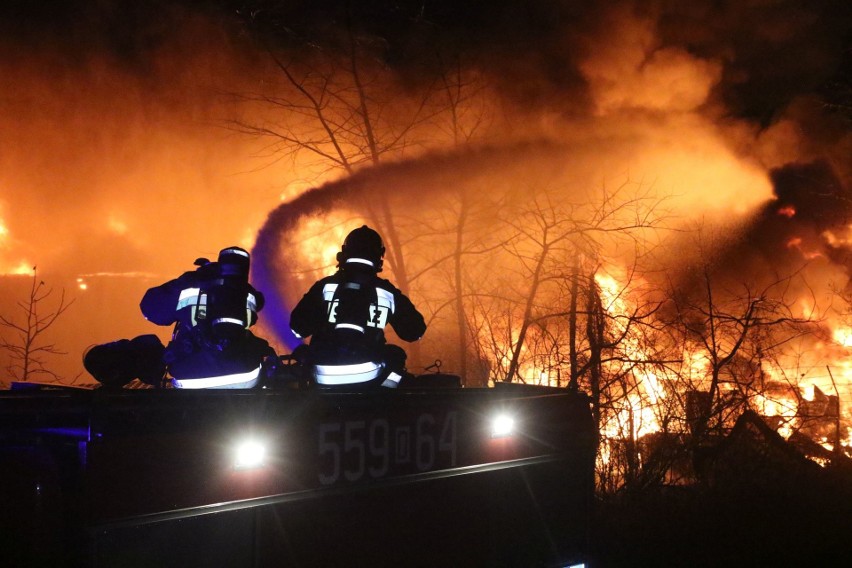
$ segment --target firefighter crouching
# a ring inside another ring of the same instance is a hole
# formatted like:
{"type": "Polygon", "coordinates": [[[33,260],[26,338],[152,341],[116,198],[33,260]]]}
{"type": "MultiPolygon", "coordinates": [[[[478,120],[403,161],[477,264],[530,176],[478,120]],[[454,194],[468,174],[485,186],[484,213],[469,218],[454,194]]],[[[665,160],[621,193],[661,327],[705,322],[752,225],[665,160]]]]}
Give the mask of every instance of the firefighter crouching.
{"type": "Polygon", "coordinates": [[[197,268],[146,292],[140,305],[143,314],[149,321],[162,326],[175,325],[169,345],[164,346],[156,335],[145,335],[93,347],[85,354],[84,365],[94,378],[107,387],[120,387],[136,378],[153,386],[160,386],[166,377],[176,389],[229,389],[252,388],[261,385],[267,364],[275,364],[276,354],[266,341],[254,335],[249,329],[257,320],[257,314],[263,307],[263,294],[249,284],[250,254],[240,247],[229,247],[221,250],[215,263],[203,258],[194,261],[197,268]]]}
{"type": "Polygon", "coordinates": [[[338,272],[316,282],[293,309],[290,322],[293,333],[301,339],[310,337],[310,343],[297,348],[292,355],[301,363],[311,369],[317,386],[321,388],[362,388],[376,386],[396,388],[405,373],[406,353],[400,346],[386,344],[384,328],[389,324],[401,339],[410,342],[418,340],[426,330],[425,320],[408,297],[387,280],[376,275],[381,271],[385,249],[380,234],[365,225],[350,232],[337,256],[338,272]]]}

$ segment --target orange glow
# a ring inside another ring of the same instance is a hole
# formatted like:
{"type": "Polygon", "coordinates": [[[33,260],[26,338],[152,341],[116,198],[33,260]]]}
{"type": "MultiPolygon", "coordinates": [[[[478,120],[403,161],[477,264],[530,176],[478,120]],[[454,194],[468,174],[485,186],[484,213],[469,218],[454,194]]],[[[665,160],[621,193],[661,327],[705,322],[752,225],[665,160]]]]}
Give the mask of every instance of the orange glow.
{"type": "Polygon", "coordinates": [[[6,269],[1,271],[0,273],[4,274],[13,275],[31,275],[32,273],[33,267],[31,263],[22,260],[15,265],[8,266],[6,269]]]}
{"type": "Polygon", "coordinates": [[[120,235],[126,234],[128,231],[128,227],[126,223],[115,216],[111,215],[108,219],[108,228],[113,232],[120,235]]]}
{"type": "Polygon", "coordinates": [[[791,205],[786,205],[781,207],[777,210],[777,214],[789,218],[793,218],[796,214],[796,209],[791,205]]]}
{"type": "Polygon", "coordinates": [[[353,219],[352,214],[342,211],[327,215],[323,218],[311,218],[302,223],[299,230],[294,236],[294,240],[298,242],[298,248],[306,266],[314,267],[324,273],[330,273],[337,264],[336,256],[346,236],[351,229],[367,222],[361,219],[353,219]]]}
{"type": "Polygon", "coordinates": [[[852,226],[847,225],[847,226],[840,230],[825,230],[822,235],[828,245],[835,248],[849,247],[852,243],[852,226]]]}
{"type": "Polygon", "coordinates": [[[789,239],[785,244],[788,249],[795,249],[799,250],[804,258],[808,260],[811,260],[825,256],[821,251],[817,250],[811,250],[807,251],[802,248],[803,240],[801,237],[793,237],[789,239]]]}
{"type": "Polygon", "coordinates": [[[4,250],[13,247],[14,243],[11,237],[10,231],[4,221],[0,218],[0,275],[4,274],[9,275],[24,275],[31,274],[33,269],[33,264],[25,260],[18,260],[4,259],[4,250]]]}

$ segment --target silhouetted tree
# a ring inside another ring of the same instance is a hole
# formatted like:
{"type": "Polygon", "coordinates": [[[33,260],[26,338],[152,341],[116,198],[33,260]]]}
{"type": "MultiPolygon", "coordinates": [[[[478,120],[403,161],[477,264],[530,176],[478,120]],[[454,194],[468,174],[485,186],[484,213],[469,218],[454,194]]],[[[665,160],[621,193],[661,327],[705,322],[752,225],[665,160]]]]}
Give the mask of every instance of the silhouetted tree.
{"type": "MultiPolygon", "coordinates": [[[[446,110],[448,102],[434,103],[436,91],[449,88],[435,84],[404,94],[395,83],[392,73],[383,61],[384,39],[353,27],[349,6],[341,24],[320,44],[300,35],[300,30],[271,18],[269,10],[247,11],[247,20],[266,40],[265,47],[282,80],[280,84],[268,81],[263,92],[237,94],[237,99],[247,103],[257,103],[249,118],[234,118],[229,125],[236,131],[270,141],[266,149],[273,160],[290,159],[303,170],[314,170],[317,179],[327,177],[337,171],[349,175],[362,166],[374,166],[389,158],[398,159],[424,146],[421,128],[430,125],[435,114],[446,110]]],[[[409,281],[398,224],[386,199],[378,199],[356,204],[388,243],[387,260],[399,287],[408,293],[409,281]]]]}
{"type": "Polygon", "coordinates": [[[53,292],[53,288],[46,288],[45,282],[38,278],[37,267],[32,268],[32,280],[29,295],[25,300],[16,302],[20,314],[24,314],[22,318],[7,317],[0,314],[0,325],[12,334],[9,338],[6,333],[0,340],[0,347],[10,354],[10,362],[6,368],[11,378],[21,381],[32,380],[35,375],[46,375],[55,380],[60,378],[46,366],[46,356],[66,354],[51,343],[43,343],[43,335],[72,304],[74,300],[66,301],[64,289],[53,308],[46,308],[45,304],[53,292]]]}
{"type": "MultiPolygon", "coordinates": [[[[237,94],[237,99],[249,105],[250,112],[229,122],[231,129],[269,142],[265,149],[272,160],[290,159],[301,174],[309,170],[317,180],[339,173],[350,175],[364,166],[376,166],[387,160],[398,160],[433,148],[459,146],[470,142],[488,123],[489,111],[481,78],[463,67],[457,56],[444,54],[436,47],[432,55],[419,62],[418,80],[404,86],[387,61],[391,56],[388,41],[353,18],[358,6],[347,6],[334,26],[322,27],[321,41],[313,37],[315,21],[304,26],[278,17],[285,6],[265,4],[261,10],[245,10],[246,20],[263,41],[280,81],[266,82],[264,91],[237,94]]],[[[410,221],[393,206],[391,197],[376,191],[372,197],[351,204],[351,209],[363,215],[387,240],[387,263],[398,286],[409,294],[415,279],[449,263],[453,269],[445,274],[451,283],[460,374],[466,377],[470,338],[464,311],[464,256],[470,251],[468,222],[476,213],[468,195],[462,190],[452,199],[452,219],[439,226],[430,227],[427,218],[410,221]],[[429,239],[429,230],[451,233],[456,248],[428,269],[412,271],[404,252],[413,243],[429,239]]]]}
{"type": "MultiPolygon", "coordinates": [[[[600,366],[599,356],[590,367],[588,363],[588,338],[577,333],[577,314],[587,317],[586,308],[595,310],[595,275],[603,261],[603,249],[612,249],[614,243],[636,243],[642,239],[641,233],[654,230],[662,220],[657,210],[661,200],[643,188],[626,182],[614,190],[603,188],[597,196],[553,190],[529,190],[524,200],[507,205],[494,232],[500,235],[502,252],[500,261],[491,264],[502,269],[491,278],[492,289],[481,291],[494,303],[504,305],[497,313],[511,314],[502,335],[507,344],[505,355],[496,358],[501,375],[494,380],[527,381],[521,372],[522,367],[531,365],[548,374],[559,369],[565,370],[565,385],[577,386],[579,376],[600,366]],[[560,354],[557,361],[547,354],[560,354]]],[[[496,322],[489,327],[493,330],[503,327],[496,322]]],[[[602,317],[599,308],[591,317],[602,317]]]]}

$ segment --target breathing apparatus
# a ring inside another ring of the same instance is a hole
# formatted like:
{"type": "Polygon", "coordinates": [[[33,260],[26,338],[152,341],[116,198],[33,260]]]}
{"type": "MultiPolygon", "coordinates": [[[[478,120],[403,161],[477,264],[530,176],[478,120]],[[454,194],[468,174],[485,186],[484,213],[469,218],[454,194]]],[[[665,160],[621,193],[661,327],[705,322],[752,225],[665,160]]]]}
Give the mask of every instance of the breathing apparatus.
{"type": "Polygon", "coordinates": [[[207,324],[215,340],[228,340],[237,338],[256,321],[257,300],[249,284],[250,257],[247,251],[239,247],[228,247],[220,251],[217,261],[211,262],[203,258],[195,260],[200,282],[199,304],[196,316],[197,322],[207,324]]]}

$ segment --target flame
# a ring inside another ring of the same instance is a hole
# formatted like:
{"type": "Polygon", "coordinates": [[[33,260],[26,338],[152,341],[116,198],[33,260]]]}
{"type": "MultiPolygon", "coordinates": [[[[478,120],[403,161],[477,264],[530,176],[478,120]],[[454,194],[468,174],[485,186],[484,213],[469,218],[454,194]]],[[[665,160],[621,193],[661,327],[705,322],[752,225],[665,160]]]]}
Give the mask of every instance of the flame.
{"type": "MultiPolygon", "coordinates": [[[[627,438],[635,440],[649,434],[662,431],[658,413],[658,406],[667,396],[664,382],[669,378],[659,376],[657,372],[648,370],[641,364],[630,367],[627,377],[630,381],[632,391],[621,397],[619,407],[614,409],[603,425],[604,435],[609,438],[623,439],[627,438]]],[[[625,335],[620,347],[624,350],[626,358],[633,361],[646,361],[652,357],[642,345],[640,338],[630,332],[626,327],[628,318],[618,317],[632,313],[635,307],[631,299],[632,288],[640,288],[643,283],[634,281],[631,287],[620,281],[625,278],[624,271],[610,266],[606,271],[602,271],[595,275],[595,280],[600,292],[601,302],[611,319],[612,331],[613,335],[625,335]]],[[[609,365],[614,373],[618,373],[617,364],[609,365]]]]}
{"type": "Polygon", "coordinates": [[[833,334],[833,338],[836,343],[841,346],[848,348],[852,348],[852,328],[848,327],[839,327],[834,330],[833,334]]]}
{"type": "MultiPolygon", "coordinates": [[[[852,326],[834,324],[831,342],[820,347],[831,362],[828,376],[816,376],[814,370],[796,377],[792,376],[793,362],[762,362],[758,372],[766,378],[766,388],[757,387],[748,393],[748,405],[776,425],[777,432],[786,439],[803,429],[807,432],[817,424],[829,429],[833,434],[814,436],[813,440],[829,451],[834,451],[838,440],[844,452],[852,448],[852,431],[850,410],[840,406],[841,417],[831,418],[831,401],[852,399],[852,352],[839,357],[827,354],[833,348],[852,349],[852,326]],[[778,365],[791,365],[787,371],[778,365]]],[[[658,413],[660,405],[664,405],[672,388],[706,389],[709,385],[710,362],[706,354],[697,345],[686,347],[682,354],[679,376],[661,371],[643,372],[640,365],[631,370],[636,389],[619,399],[619,405],[606,416],[603,426],[603,435],[610,439],[638,439],[645,435],[661,431],[658,413]]],[[[630,314],[633,307],[631,288],[612,275],[618,271],[609,270],[607,274],[599,274],[596,278],[604,304],[611,316],[630,314]]],[[[629,357],[638,360],[651,356],[627,334],[624,346],[629,357]]],[[[735,395],[735,385],[723,383],[720,387],[721,396],[735,395]]],[[[817,309],[811,302],[801,301],[804,314],[813,314],[817,309]]],[[[612,450],[601,451],[599,464],[607,464],[612,456],[612,450]]],[[[827,460],[813,456],[815,462],[827,466],[827,460]]]]}

